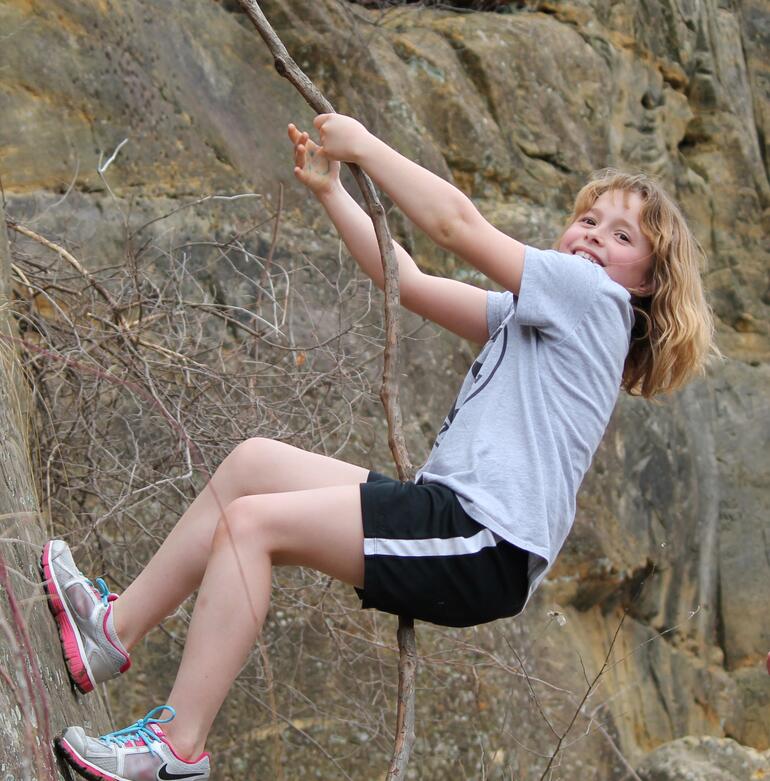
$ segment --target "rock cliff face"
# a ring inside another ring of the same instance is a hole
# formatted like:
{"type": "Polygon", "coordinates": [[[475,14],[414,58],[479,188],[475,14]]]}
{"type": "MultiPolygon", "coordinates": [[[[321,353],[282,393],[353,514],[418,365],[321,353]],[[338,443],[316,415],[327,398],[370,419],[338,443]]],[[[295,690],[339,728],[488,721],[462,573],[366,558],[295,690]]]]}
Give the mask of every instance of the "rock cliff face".
{"type": "MultiPolygon", "coordinates": [[[[659,176],[682,205],[710,259],[705,282],[719,322],[719,343],[725,357],[702,380],[659,404],[623,398],[580,496],[577,524],[555,569],[524,618],[473,632],[473,671],[458,654],[456,673],[440,674],[426,661],[413,777],[441,778],[458,765],[468,777],[537,777],[556,740],[534,705],[509,645],[524,659],[539,700],[557,733],[568,723],[590,678],[601,668],[616,629],[624,621],[598,689],[583,705],[574,736],[584,735],[564,752],[557,778],[622,779],[636,768],[643,779],[681,779],[690,762],[712,756],[709,778],[727,778],[731,740],[750,748],[751,773],[770,773],[770,680],[760,664],[770,646],[769,448],[768,222],[770,199],[766,143],[770,130],[770,9],[761,0],[532,1],[502,14],[462,14],[413,6],[377,11],[334,0],[271,2],[261,4],[292,54],[341,111],[353,113],[396,148],[458,184],[499,228],[541,247],[555,241],[575,193],[592,170],[608,165],[643,169],[659,176]]],[[[109,184],[118,203],[143,217],[204,193],[250,191],[275,196],[280,182],[286,186],[282,252],[310,251],[319,264],[335,263],[336,246],[318,208],[292,182],[285,128],[288,121],[309,125],[312,115],[292,88],[275,74],[267,52],[233,2],[162,0],[8,0],[0,6],[0,97],[0,171],[10,214],[72,242],[94,266],[117,263],[122,232],[112,198],[95,169],[125,137],[129,140],[109,169],[109,184]]],[[[412,457],[422,459],[472,357],[467,346],[443,337],[405,344],[404,400],[412,457]]],[[[321,753],[307,743],[285,755],[287,777],[315,764],[321,777],[340,777],[335,740],[359,747],[342,763],[353,778],[375,777],[384,765],[382,746],[340,721],[317,732],[321,753]]],[[[239,777],[245,758],[262,753],[265,734],[250,733],[236,752],[230,712],[211,747],[221,749],[223,777],[239,777]]],[[[427,270],[479,281],[395,217],[399,237],[427,270]]],[[[345,670],[306,678],[314,701],[338,701],[345,670]]],[[[423,651],[441,656],[448,640],[460,647],[471,635],[419,628],[423,651]]],[[[138,717],[132,704],[129,696],[116,705],[122,721],[138,717]]],[[[381,436],[372,466],[383,468],[387,460],[381,436]]]]}
{"type": "Polygon", "coordinates": [[[0,657],[3,685],[0,689],[0,777],[9,781],[40,781],[54,778],[56,764],[50,740],[62,724],[86,722],[103,732],[109,724],[103,700],[97,695],[85,704],[69,682],[55,628],[40,587],[39,557],[45,540],[50,536],[39,508],[31,457],[29,418],[32,399],[18,359],[18,351],[13,339],[16,329],[8,314],[10,294],[10,257],[4,222],[6,214],[0,205],[0,299],[2,306],[0,317],[0,512],[3,532],[0,548],[0,619],[3,629],[0,657]]]}

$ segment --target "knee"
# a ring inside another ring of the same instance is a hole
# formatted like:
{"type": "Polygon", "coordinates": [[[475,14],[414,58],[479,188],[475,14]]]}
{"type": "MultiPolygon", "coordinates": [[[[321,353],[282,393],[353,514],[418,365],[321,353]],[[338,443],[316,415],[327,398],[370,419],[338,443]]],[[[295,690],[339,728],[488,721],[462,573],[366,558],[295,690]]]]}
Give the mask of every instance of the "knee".
{"type": "Polygon", "coordinates": [[[227,460],[236,478],[240,494],[256,493],[268,490],[268,482],[271,471],[271,464],[275,461],[280,444],[267,438],[259,437],[251,437],[238,444],[230,453],[227,460]]]}
{"type": "Polygon", "coordinates": [[[270,459],[270,453],[274,450],[278,443],[267,438],[259,437],[250,437],[236,446],[231,452],[228,459],[234,461],[237,466],[241,466],[245,468],[253,468],[270,459]]]}
{"type": "Polygon", "coordinates": [[[231,501],[223,510],[213,536],[212,546],[214,550],[227,546],[234,546],[240,549],[248,543],[249,537],[250,518],[254,512],[252,497],[241,497],[231,501]]]}
{"type": "Polygon", "coordinates": [[[258,496],[242,496],[230,502],[224,509],[217,525],[212,542],[212,549],[216,550],[226,546],[248,551],[252,553],[263,552],[270,553],[276,537],[276,531],[273,515],[270,511],[270,502],[258,496]]]}

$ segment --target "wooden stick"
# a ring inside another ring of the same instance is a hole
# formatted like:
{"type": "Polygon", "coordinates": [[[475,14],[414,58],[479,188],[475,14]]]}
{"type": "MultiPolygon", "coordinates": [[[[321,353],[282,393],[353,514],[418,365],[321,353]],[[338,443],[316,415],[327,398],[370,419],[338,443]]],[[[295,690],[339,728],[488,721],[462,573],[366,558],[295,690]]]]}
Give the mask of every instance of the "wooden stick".
{"type": "MultiPolygon", "coordinates": [[[[384,210],[372,182],[357,164],[348,165],[362,193],[375,230],[384,272],[384,313],[386,341],[380,398],[384,408],[388,425],[388,441],[400,480],[409,480],[414,474],[406,447],[400,408],[397,372],[398,364],[398,317],[399,297],[398,266],[384,210]]],[[[415,735],[414,724],[415,675],[417,657],[413,620],[399,616],[398,642],[400,654],[397,723],[395,746],[387,778],[392,779],[404,778],[415,735]]],[[[255,0],[238,0],[271,52],[277,72],[289,80],[317,113],[335,113],[333,106],[296,64],[266,18],[255,0]]]]}
{"type": "Polygon", "coordinates": [[[397,634],[399,650],[399,677],[396,731],[394,749],[386,779],[405,779],[408,762],[415,737],[415,686],[417,659],[416,642],[413,619],[400,616],[397,634]]]}

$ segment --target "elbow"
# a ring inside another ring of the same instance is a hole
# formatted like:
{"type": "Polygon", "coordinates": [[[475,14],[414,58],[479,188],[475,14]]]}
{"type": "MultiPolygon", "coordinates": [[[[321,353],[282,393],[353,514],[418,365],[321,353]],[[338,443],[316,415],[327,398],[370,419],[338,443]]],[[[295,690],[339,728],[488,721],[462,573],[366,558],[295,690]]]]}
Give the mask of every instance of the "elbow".
{"type": "Polygon", "coordinates": [[[461,197],[449,205],[438,221],[434,240],[444,249],[455,254],[461,254],[457,251],[465,244],[469,228],[473,223],[478,212],[472,201],[460,193],[461,197]]]}

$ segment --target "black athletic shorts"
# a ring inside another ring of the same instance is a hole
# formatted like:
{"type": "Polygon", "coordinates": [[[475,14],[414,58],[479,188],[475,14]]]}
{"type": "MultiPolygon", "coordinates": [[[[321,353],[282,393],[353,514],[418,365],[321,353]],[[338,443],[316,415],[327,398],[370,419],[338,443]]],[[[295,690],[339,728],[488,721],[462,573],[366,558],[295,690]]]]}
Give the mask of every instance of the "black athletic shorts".
{"type": "Polygon", "coordinates": [[[370,471],[367,482],[360,485],[365,546],[365,570],[364,587],[355,589],[362,601],[362,606],[446,626],[470,626],[517,614],[523,608],[528,588],[528,553],[504,540],[471,518],[463,509],[454,493],[446,487],[435,483],[402,482],[370,471]]]}

